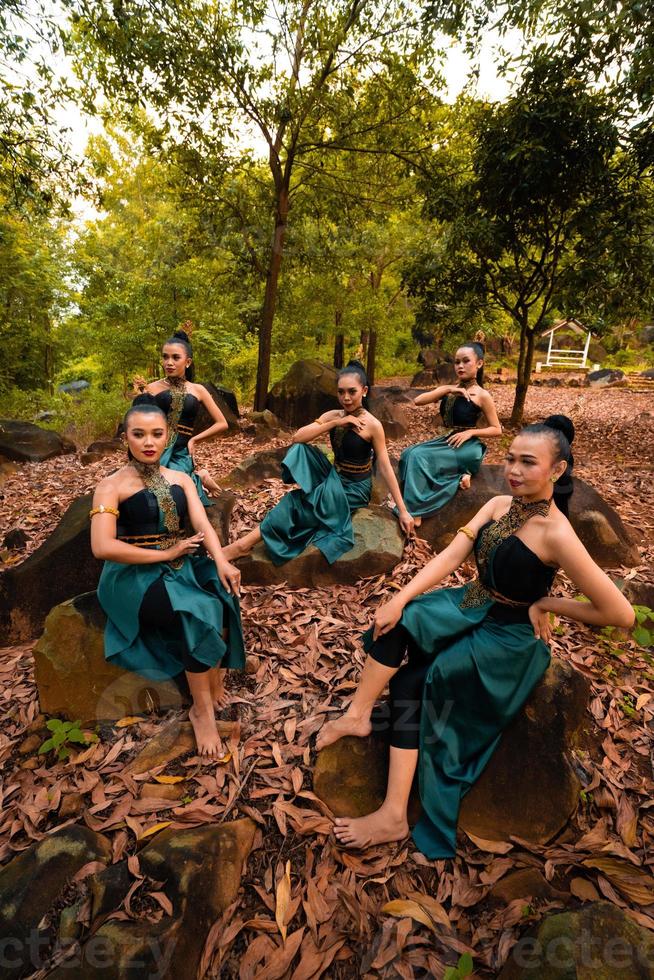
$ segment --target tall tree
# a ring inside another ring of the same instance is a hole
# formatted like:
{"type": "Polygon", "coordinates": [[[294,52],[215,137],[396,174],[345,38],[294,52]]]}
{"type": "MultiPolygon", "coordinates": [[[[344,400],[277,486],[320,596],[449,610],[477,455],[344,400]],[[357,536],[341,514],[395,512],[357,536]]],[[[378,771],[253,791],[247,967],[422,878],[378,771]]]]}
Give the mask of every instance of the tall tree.
{"type": "Polygon", "coordinates": [[[413,87],[397,93],[392,112],[377,121],[378,147],[383,146],[383,131],[396,132],[400,117],[411,118],[425,93],[417,72],[417,54],[433,57],[433,48],[420,36],[415,7],[407,0],[288,0],[279,6],[251,0],[237,6],[200,0],[152,0],[146,5],[133,0],[76,0],[75,38],[82,55],[82,65],[93,72],[110,99],[132,106],[148,103],[163,120],[160,138],[184,143],[193,150],[229,161],[251,158],[244,145],[261,146],[268,156],[269,229],[264,292],[259,324],[259,349],[255,406],[263,407],[269,384],[272,330],[289,219],[296,192],[312,178],[312,172],[319,167],[329,129],[335,122],[335,106],[346,108],[346,117],[338,119],[353,152],[368,131],[361,132],[356,94],[361,78],[379,76],[398,54],[415,66],[413,87]]]}
{"type": "Polygon", "coordinates": [[[620,167],[615,164],[619,137],[615,116],[615,105],[606,93],[589,88],[566,60],[535,55],[515,95],[502,104],[471,106],[468,127],[461,128],[442,151],[436,153],[433,175],[424,182],[426,213],[439,224],[441,247],[426,252],[407,269],[407,282],[427,307],[447,303],[469,311],[494,308],[508,313],[520,331],[517,387],[511,422],[520,423],[531,373],[536,335],[554,309],[573,295],[572,286],[584,277],[588,286],[602,264],[602,255],[624,198],[620,167]],[[472,150],[464,167],[467,140],[472,150]]]}

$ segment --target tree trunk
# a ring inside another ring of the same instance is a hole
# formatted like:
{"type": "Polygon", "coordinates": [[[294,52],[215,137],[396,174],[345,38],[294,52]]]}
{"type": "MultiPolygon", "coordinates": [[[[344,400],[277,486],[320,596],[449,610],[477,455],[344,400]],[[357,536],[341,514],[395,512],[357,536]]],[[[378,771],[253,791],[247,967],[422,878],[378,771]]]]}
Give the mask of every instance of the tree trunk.
{"type": "Polygon", "coordinates": [[[267,272],[266,285],[259,332],[258,360],[254,407],[256,411],[264,411],[270,378],[270,369],[272,330],[278,295],[278,286],[287,226],[288,210],[288,188],[284,187],[278,196],[273,244],[267,272]]]}
{"type": "Polygon", "coordinates": [[[372,386],[375,382],[376,356],[377,332],[376,330],[371,330],[369,337],[368,353],[367,357],[366,370],[369,385],[372,386]]]}
{"type": "Polygon", "coordinates": [[[333,360],[333,364],[336,369],[342,369],[344,362],[344,335],[341,331],[343,316],[343,311],[340,309],[335,309],[335,338],[333,360]]]}
{"type": "Polygon", "coordinates": [[[534,331],[530,330],[526,322],[521,324],[520,347],[520,353],[518,363],[518,367],[516,391],[510,421],[511,425],[520,425],[522,422],[525,402],[531,376],[535,339],[534,331]]]}
{"type": "Polygon", "coordinates": [[[364,364],[367,358],[369,339],[370,335],[368,330],[362,330],[360,334],[361,359],[364,364]]]}

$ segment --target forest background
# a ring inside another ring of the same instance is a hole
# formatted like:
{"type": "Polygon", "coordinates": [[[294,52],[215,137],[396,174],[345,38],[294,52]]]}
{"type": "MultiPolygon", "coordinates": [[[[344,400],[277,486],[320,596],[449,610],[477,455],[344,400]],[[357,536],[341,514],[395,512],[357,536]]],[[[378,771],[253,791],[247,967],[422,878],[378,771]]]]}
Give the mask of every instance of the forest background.
{"type": "Polygon", "coordinates": [[[520,419],[539,333],[560,316],[575,316],[594,330],[608,354],[603,366],[651,367],[654,239],[652,91],[654,83],[654,18],[647,2],[554,4],[544,0],[415,3],[402,0],[354,0],[212,3],[198,0],[4,0],[0,16],[0,416],[30,419],[90,437],[110,431],[124,410],[133,374],[157,375],[159,345],[183,323],[190,322],[200,380],[223,384],[260,409],[270,386],[298,357],[313,356],[338,365],[361,348],[372,378],[412,374],[420,347],[455,345],[479,330],[503,340],[504,355],[518,370],[513,420],[520,419]],[[480,48],[491,33],[497,45],[498,70],[508,81],[508,97],[493,103],[476,95],[480,48]],[[83,154],[75,153],[61,124],[63,106],[96,118],[95,132],[83,154]],[[455,99],[445,93],[445,51],[455,41],[472,66],[455,99]],[[60,386],[81,379],[91,384],[81,396],[61,392],[60,386]]]}

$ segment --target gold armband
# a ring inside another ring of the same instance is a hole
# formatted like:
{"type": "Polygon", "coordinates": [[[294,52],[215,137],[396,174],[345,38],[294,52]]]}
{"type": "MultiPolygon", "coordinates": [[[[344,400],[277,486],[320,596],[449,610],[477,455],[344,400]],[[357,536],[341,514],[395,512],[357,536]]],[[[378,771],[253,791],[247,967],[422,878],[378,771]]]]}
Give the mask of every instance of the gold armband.
{"type": "Polygon", "coordinates": [[[321,425],[323,424],[321,420],[317,418],[318,419],[315,419],[313,424],[317,424],[321,425]]]}
{"type": "Polygon", "coordinates": [[[467,526],[457,528],[457,533],[462,533],[468,537],[470,541],[474,543],[476,536],[471,529],[467,526]]]}
{"type": "Polygon", "coordinates": [[[109,513],[117,517],[119,516],[119,510],[112,507],[106,506],[102,504],[100,506],[89,511],[89,518],[93,518],[96,514],[109,513]]]}

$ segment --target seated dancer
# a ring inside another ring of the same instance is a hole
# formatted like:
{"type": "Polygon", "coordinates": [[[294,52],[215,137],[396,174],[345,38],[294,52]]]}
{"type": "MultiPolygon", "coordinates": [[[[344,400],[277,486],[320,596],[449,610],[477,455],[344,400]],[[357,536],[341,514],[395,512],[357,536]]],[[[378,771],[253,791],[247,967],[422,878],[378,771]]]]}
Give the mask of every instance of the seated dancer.
{"type": "Polygon", "coordinates": [[[138,396],[124,418],[124,438],[128,447],[129,463],[99,483],[93,499],[91,538],[93,555],[105,561],[98,587],[98,599],[107,616],[104,642],[106,660],[156,681],[186,673],[193,703],[189,713],[200,755],[214,757],[222,754],[213,707],[223,704],[223,668],[243,668],[244,652],[238,597],[241,573],[225,559],[218,538],[208,520],[192,479],[182,472],[161,467],[161,458],[169,441],[165,414],[149,395],[138,396]],[[188,523],[195,532],[189,537],[180,537],[188,523]],[[210,556],[195,554],[202,544],[210,556]]]}
{"type": "Polygon", "coordinates": [[[210,476],[207,470],[195,471],[192,451],[198,442],[227,431],[228,425],[224,416],[207,390],[203,385],[192,383],[194,374],[192,348],[187,332],[179,329],[162,347],[162,363],[166,378],[146,384],[143,378],[135,378],[135,384],[141,393],[146,392],[152,395],[168,418],[168,440],[160,465],[188,474],[192,478],[204,506],[211,505],[204,488],[213,493],[219,489],[218,485],[210,476]],[[214,423],[194,436],[193,429],[200,405],[204,405],[214,423]]]}
{"type": "Polygon", "coordinates": [[[454,366],[459,380],[456,385],[442,385],[431,391],[420,394],[414,400],[416,405],[424,405],[440,401],[440,413],[447,433],[431,440],[408,447],[401,454],[399,468],[400,487],[407,507],[418,527],[423,517],[440,509],[453,498],[459,488],[469,489],[472,476],[479,470],[486,448],[480,439],[501,435],[502,430],[491,394],[483,388],[484,349],[480,343],[474,342],[461,346],[456,352],[454,366]],[[484,416],[484,426],[477,428],[481,416],[484,416]]]}
{"type": "Polygon", "coordinates": [[[331,564],[355,545],[351,516],[354,511],[369,504],[371,494],[373,455],[399,509],[401,527],[406,535],[412,534],[413,522],[405,506],[389,459],[382,424],[364,407],[368,386],[365,371],[359,361],[351,361],[339,372],[337,393],[342,409],[328,411],[295,433],[292,445],[281,464],[285,483],[297,483],[300,489],[290,491],[267,514],[260,525],[226,548],[225,555],[232,561],[246,554],[262,539],[274,564],[279,565],[299,555],[310,544],[314,544],[331,564]],[[319,449],[307,444],[328,434],[336,459],[333,466],[319,449]]]}
{"type": "Polygon", "coordinates": [[[590,625],[630,627],[635,616],[630,604],[588,554],[569,523],[552,501],[554,483],[564,474],[571,449],[562,431],[538,424],[525,427],[512,442],[504,468],[512,496],[494,496],[456,536],[448,547],[434,558],[405,587],[379,608],[363,643],[369,651],[356,692],[346,714],[325,724],[318,737],[318,749],[346,735],[365,736],[370,733],[372,707],[388,683],[390,688],[390,764],[386,797],[380,809],[362,818],[337,818],[333,831],[343,845],[359,847],[402,839],[408,833],[407,804],[417,766],[423,815],[412,834],[418,847],[430,860],[454,857],[460,800],[479,777],[495,749],[504,730],[523,705],[549,664],[550,613],[590,625]],[[474,546],[479,578],[465,586],[428,591],[466,560],[474,546]],[[559,566],[589,602],[548,596],[559,566]]]}

